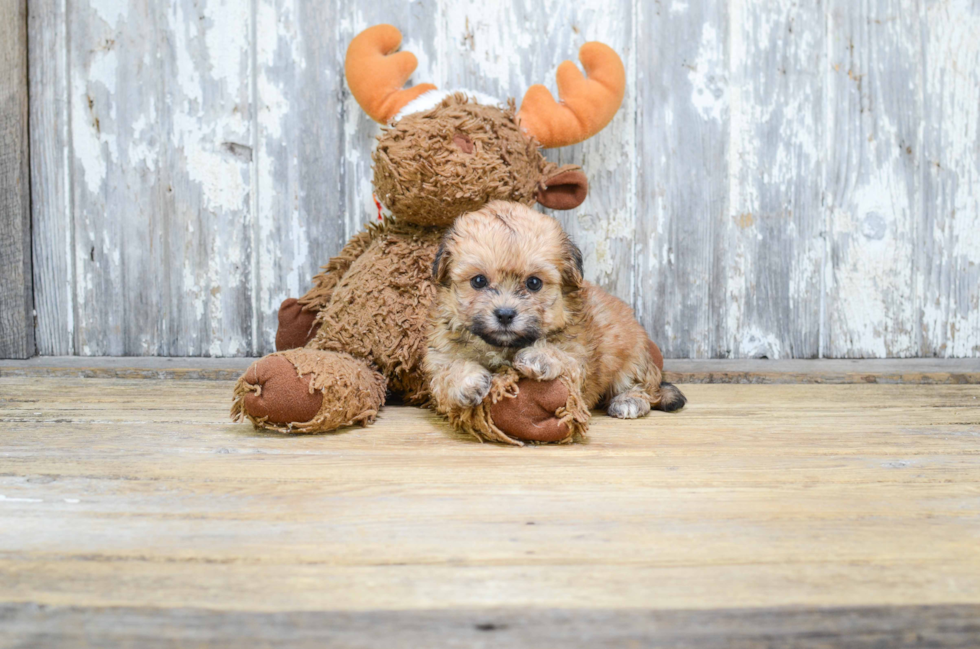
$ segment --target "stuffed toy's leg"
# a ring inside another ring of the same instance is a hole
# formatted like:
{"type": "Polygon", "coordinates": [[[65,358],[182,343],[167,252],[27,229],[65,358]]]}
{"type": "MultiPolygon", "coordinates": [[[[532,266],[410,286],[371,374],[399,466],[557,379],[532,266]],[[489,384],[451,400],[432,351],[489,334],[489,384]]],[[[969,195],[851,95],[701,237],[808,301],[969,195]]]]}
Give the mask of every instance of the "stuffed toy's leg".
{"type": "Polygon", "coordinates": [[[288,298],[282,302],[278,315],[279,325],[276,336],[276,350],[281,351],[305,346],[317,333],[316,320],[317,313],[330,303],[334,289],[357,258],[369,248],[380,230],[376,227],[370,227],[352,237],[337,256],[332,258],[313,279],[314,286],[301,298],[288,298]]]}
{"type": "Polygon", "coordinates": [[[521,377],[513,384],[517,390],[502,392],[496,402],[492,402],[485,412],[489,417],[488,428],[497,428],[511,438],[528,442],[542,443],[553,442],[566,443],[572,441],[576,433],[585,435],[590,415],[584,404],[562,380],[540,381],[521,377]]]}
{"type": "Polygon", "coordinates": [[[256,426],[283,432],[314,433],[331,431],[346,425],[372,423],[384,403],[386,391],[386,378],[363,361],[343,353],[300,348],[271,354],[253,363],[236,384],[231,415],[237,422],[247,418],[256,426]]]}
{"type": "Polygon", "coordinates": [[[481,439],[521,446],[524,442],[541,443],[555,442],[562,443],[572,442],[576,434],[585,435],[590,414],[575,386],[565,378],[549,381],[539,381],[522,377],[511,368],[493,375],[490,391],[482,403],[473,407],[453,407],[441,409],[458,431],[471,434],[481,439]]]}
{"type": "MultiPolygon", "coordinates": [[[[533,442],[570,442],[576,433],[583,434],[586,430],[589,413],[575,393],[564,380],[540,381],[519,377],[514,373],[506,373],[496,378],[488,402],[465,412],[463,429],[477,432],[480,436],[508,443],[518,440],[533,442]]],[[[648,340],[648,348],[655,365],[663,370],[663,357],[658,345],[648,340]]]]}

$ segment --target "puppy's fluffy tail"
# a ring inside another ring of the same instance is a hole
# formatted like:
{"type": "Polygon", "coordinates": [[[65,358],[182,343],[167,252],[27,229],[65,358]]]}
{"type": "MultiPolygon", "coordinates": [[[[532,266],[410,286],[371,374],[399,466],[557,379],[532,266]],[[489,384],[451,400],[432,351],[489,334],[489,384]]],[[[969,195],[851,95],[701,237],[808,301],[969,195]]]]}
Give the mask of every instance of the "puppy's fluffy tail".
{"type": "Polygon", "coordinates": [[[667,412],[674,412],[679,410],[685,406],[687,399],[679,389],[673,384],[666,382],[662,382],[659,387],[661,397],[658,403],[653,406],[655,409],[667,412]]]}

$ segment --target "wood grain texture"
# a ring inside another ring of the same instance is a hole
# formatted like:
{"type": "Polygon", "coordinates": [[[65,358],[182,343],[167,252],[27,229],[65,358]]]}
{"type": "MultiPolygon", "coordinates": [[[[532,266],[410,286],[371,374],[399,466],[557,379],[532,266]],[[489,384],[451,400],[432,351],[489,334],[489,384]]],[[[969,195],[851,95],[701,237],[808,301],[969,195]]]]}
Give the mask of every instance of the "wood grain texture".
{"type": "Polygon", "coordinates": [[[225,3],[71,3],[69,7],[73,202],[77,349],[80,354],[232,355],[249,353],[251,347],[251,294],[249,254],[251,235],[249,146],[252,138],[250,87],[250,1],[237,0],[225,3]]]}
{"type": "Polygon", "coordinates": [[[867,0],[860,2],[830,0],[829,5],[827,89],[830,110],[827,129],[833,149],[827,152],[826,205],[830,237],[827,267],[825,355],[835,357],[907,357],[919,354],[915,280],[916,223],[922,218],[920,162],[922,155],[922,69],[919,4],[890,0],[867,0]]]}
{"type": "Polygon", "coordinates": [[[257,59],[256,95],[257,99],[257,148],[252,162],[257,178],[254,206],[257,216],[252,260],[255,303],[256,332],[251,353],[260,354],[274,350],[278,308],[284,298],[301,295],[309,289],[312,276],[342,247],[347,237],[341,178],[343,154],[343,68],[338,63],[341,50],[336,21],[336,2],[307,2],[296,0],[260,0],[257,4],[255,47],[257,59]]]}
{"type": "Polygon", "coordinates": [[[938,1],[924,3],[924,60],[927,73],[923,90],[923,150],[919,162],[922,173],[923,214],[917,234],[919,245],[916,289],[922,314],[920,354],[947,357],[980,356],[980,183],[980,3],[973,1],[938,1]]]}
{"type": "Polygon", "coordinates": [[[31,252],[28,109],[27,4],[19,0],[11,0],[0,5],[0,358],[25,358],[35,354],[31,252]]]}
{"type": "MultiPolygon", "coordinates": [[[[366,3],[355,0],[337,0],[338,53],[336,66],[342,71],[347,45],[362,30],[373,25],[384,23],[396,25],[400,29],[403,38],[401,49],[412,52],[418,59],[418,66],[407,85],[432,83],[439,87],[445,87],[445,53],[447,48],[440,34],[439,6],[436,0],[384,0],[366,3]]],[[[378,222],[378,210],[373,195],[371,154],[381,127],[363,112],[345,84],[343,88],[343,155],[341,178],[345,223],[345,241],[361,230],[367,222],[378,222]]]]}
{"type": "Polygon", "coordinates": [[[226,422],[229,382],[0,378],[0,433],[5,441],[0,489],[0,597],[6,634],[37,633],[46,619],[53,634],[71,633],[64,621],[91,613],[95,631],[115,638],[188,615],[188,628],[221,628],[252,613],[263,628],[300,616],[295,628],[317,628],[315,612],[336,617],[338,629],[352,629],[374,619],[384,630],[411,611],[434,626],[499,622],[523,628],[522,615],[541,615],[546,630],[564,613],[592,620],[595,634],[615,633],[616,620],[640,633],[660,630],[641,611],[670,625],[700,618],[707,638],[748,620],[784,635],[822,628],[886,639],[918,620],[922,631],[960,638],[976,626],[963,616],[980,604],[980,558],[975,545],[980,462],[976,454],[980,386],[686,385],[690,406],[680,413],[624,422],[598,415],[587,445],[511,449],[460,438],[429,411],[386,407],[375,426],[319,436],[286,436],[226,422]]]}
{"type": "MultiPolygon", "coordinates": [[[[559,63],[569,59],[581,68],[577,52],[585,42],[598,40],[611,46],[623,58],[628,80],[634,78],[633,27],[633,3],[629,0],[589,0],[571,3],[560,0],[530,4],[513,0],[490,3],[473,0],[462,2],[445,2],[441,5],[443,25],[439,52],[448,87],[473,88],[504,100],[514,98],[518,105],[530,85],[543,84],[558,98],[555,75],[559,63]]],[[[583,251],[586,276],[630,304],[633,299],[632,259],[636,212],[633,173],[635,166],[635,147],[623,144],[635,142],[635,84],[629,82],[620,112],[602,132],[582,144],[546,151],[547,157],[560,164],[581,164],[590,180],[589,196],[579,209],[553,212],[583,251]]]]}
{"type": "Polygon", "coordinates": [[[821,65],[826,49],[823,5],[784,0],[761,3],[732,0],[729,4],[730,46],[728,180],[729,205],[719,224],[722,236],[716,255],[725,268],[724,286],[713,287],[728,306],[725,349],[735,358],[813,358],[819,355],[821,287],[824,256],[823,212],[820,208],[824,142],[824,103],[821,65]]]}
{"type": "Polygon", "coordinates": [[[728,39],[729,29],[727,4],[708,0],[692,0],[688,2],[644,2],[638,4],[637,73],[637,140],[638,210],[636,242],[637,316],[667,357],[730,357],[727,315],[739,306],[731,304],[724,294],[729,268],[722,262],[730,208],[728,190],[729,102],[728,39]]]}
{"type": "MultiPolygon", "coordinates": [[[[249,358],[157,357],[119,357],[37,356],[27,360],[0,360],[0,377],[53,377],[78,378],[113,378],[175,380],[212,380],[235,381],[247,370],[253,359],[249,358]]],[[[977,372],[980,383],[980,367],[977,372]]]]}
{"type": "Polygon", "coordinates": [[[410,83],[427,82],[519,99],[533,82],[553,88],[555,67],[588,39],[604,40],[622,54],[629,75],[625,103],[610,126],[583,145],[548,152],[557,161],[583,164],[591,181],[590,197],[580,209],[558,215],[585,252],[587,276],[630,303],[668,358],[980,356],[980,197],[978,5],[974,0],[871,0],[812,3],[715,0],[542,2],[433,0],[307,3],[296,0],[211,0],[206,3],[37,0],[31,11],[32,183],[38,350],[46,354],[246,355],[271,350],[279,300],[305,291],[312,273],[378,213],[372,196],[370,155],[379,127],[364,115],[342,81],[343,57],[351,37],[370,24],[397,24],[420,65],[410,83]]]}
{"type": "Polygon", "coordinates": [[[37,315],[35,332],[37,352],[42,355],[69,355],[75,353],[75,299],[73,225],[70,196],[71,186],[71,152],[66,11],[66,0],[37,0],[31,3],[29,14],[31,196],[34,304],[37,315]]]}
{"type": "MultiPolygon", "coordinates": [[[[757,360],[692,360],[672,359],[665,368],[666,380],[676,383],[790,383],[848,384],[859,383],[935,384],[980,384],[980,359],[924,359],[855,359],[757,360]]],[[[235,380],[246,370],[252,360],[247,358],[69,357],[38,356],[27,360],[0,360],[0,377],[124,378],[128,379],[193,380],[235,380]]]]}
{"type": "Polygon", "coordinates": [[[772,649],[783,646],[798,649],[836,649],[844,645],[852,649],[920,649],[924,646],[936,649],[975,649],[980,605],[891,607],[730,609],[705,611],[689,610],[518,609],[339,612],[291,611],[287,613],[234,612],[192,609],[96,608],[39,606],[31,604],[0,605],[0,643],[44,649],[68,646],[106,649],[137,646],[148,649],[185,646],[274,648],[286,646],[304,648],[437,647],[465,649],[488,646],[510,649],[553,647],[581,649],[632,647],[703,649],[772,649]]]}

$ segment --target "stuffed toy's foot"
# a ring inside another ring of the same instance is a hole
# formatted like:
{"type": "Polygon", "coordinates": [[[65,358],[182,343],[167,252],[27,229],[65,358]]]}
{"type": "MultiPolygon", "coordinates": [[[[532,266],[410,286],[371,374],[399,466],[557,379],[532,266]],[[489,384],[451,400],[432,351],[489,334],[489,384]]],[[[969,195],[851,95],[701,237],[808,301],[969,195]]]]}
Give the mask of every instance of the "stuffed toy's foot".
{"type": "Polygon", "coordinates": [[[255,426],[285,432],[314,433],[331,431],[346,425],[372,423],[384,402],[386,390],[386,379],[366,363],[347,354],[300,348],[272,354],[254,362],[236,384],[231,414],[235,421],[250,420],[255,426]]]}
{"type": "Polygon", "coordinates": [[[509,436],[518,440],[537,442],[559,442],[571,439],[574,431],[567,420],[558,416],[555,412],[565,408],[569,398],[569,390],[560,380],[550,381],[538,381],[522,377],[517,383],[517,393],[511,398],[505,397],[490,406],[489,413],[495,425],[509,436]]]}
{"type": "Polygon", "coordinates": [[[276,350],[281,351],[304,347],[316,334],[316,312],[305,310],[296,298],[288,298],[282,302],[278,314],[278,329],[276,335],[276,350]]]}
{"type": "MultiPolygon", "coordinates": [[[[493,438],[499,432],[509,439],[536,443],[555,442],[564,443],[572,441],[575,434],[585,435],[590,415],[589,410],[576,391],[563,379],[552,381],[539,381],[509,376],[504,382],[513,387],[498,386],[496,392],[491,391],[491,397],[497,396],[483,413],[486,421],[482,426],[491,433],[487,436],[493,438]]],[[[657,368],[663,370],[663,357],[658,345],[648,340],[648,351],[657,368]]],[[[685,399],[680,395],[679,407],[683,405],[685,399]]],[[[669,386],[679,394],[676,388],[669,384],[663,384],[669,386]]],[[[497,441],[507,441],[498,437],[497,441]]]]}
{"type": "Polygon", "coordinates": [[[590,414],[579,394],[563,379],[551,381],[537,381],[521,377],[516,371],[509,369],[494,375],[490,393],[481,405],[447,413],[450,421],[457,430],[475,435],[481,439],[522,446],[524,442],[539,443],[557,442],[566,443],[573,441],[575,434],[586,434],[590,414]]]}

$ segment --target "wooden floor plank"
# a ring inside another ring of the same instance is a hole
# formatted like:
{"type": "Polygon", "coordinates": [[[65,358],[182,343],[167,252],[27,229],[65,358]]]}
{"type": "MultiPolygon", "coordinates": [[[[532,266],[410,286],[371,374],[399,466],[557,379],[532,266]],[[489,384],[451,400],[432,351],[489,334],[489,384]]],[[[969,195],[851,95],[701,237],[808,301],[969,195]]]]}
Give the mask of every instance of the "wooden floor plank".
{"type": "Polygon", "coordinates": [[[975,649],[980,626],[980,606],[905,607],[734,609],[715,611],[683,611],[576,609],[527,610],[518,608],[348,612],[328,611],[274,613],[217,611],[187,608],[165,610],[122,607],[96,609],[23,605],[0,605],[0,646],[25,646],[37,649],[72,647],[157,649],[174,647],[259,648],[295,647],[300,648],[344,647],[350,649],[438,647],[453,649],[496,647],[539,649],[543,647],[620,649],[624,647],[726,649],[883,649],[919,649],[924,648],[975,649]]]}
{"type": "MultiPolygon", "coordinates": [[[[309,627],[307,639],[325,639],[326,619],[353,634],[369,620],[392,630],[414,611],[447,638],[505,641],[502,646],[522,646],[513,634],[481,635],[474,630],[481,611],[498,612],[505,628],[524,628],[527,612],[539,611],[545,626],[576,615],[633,630],[627,635],[645,646],[721,646],[725,627],[708,619],[798,620],[778,633],[798,644],[765,644],[749,625],[744,646],[834,646],[803,643],[830,628],[846,629],[845,620],[865,620],[866,647],[898,638],[917,625],[943,636],[934,646],[961,646],[976,627],[967,614],[980,611],[980,385],[684,385],[690,405],[680,413],[624,422],[597,414],[586,444],[521,448],[481,444],[454,434],[432,412],[388,406],[374,426],[321,435],[282,435],[228,421],[230,381],[0,377],[0,624],[0,646],[65,644],[74,619],[89,618],[103,647],[140,643],[141,631],[181,619],[196,635],[162,634],[144,646],[172,646],[182,637],[218,645],[240,635],[215,636],[241,615],[263,616],[270,628],[283,628],[294,615],[309,627]],[[643,642],[657,637],[676,644],[643,642]]],[[[622,646],[623,637],[601,627],[568,646],[622,646]]]]}
{"type": "MultiPolygon", "coordinates": [[[[835,384],[873,383],[896,384],[980,384],[980,358],[941,359],[937,358],[911,358],[905,359],[771,359],[705,360],[667,359],[665,369],[667,379],[676,383],[758,383],[765,384],[802,383],[835,384]]],[[[236,380],[255,359],[250,358],[38,356],[27,360],[0,360],[0,377],[122,378],[127,379],[236,380]]]]}

